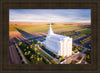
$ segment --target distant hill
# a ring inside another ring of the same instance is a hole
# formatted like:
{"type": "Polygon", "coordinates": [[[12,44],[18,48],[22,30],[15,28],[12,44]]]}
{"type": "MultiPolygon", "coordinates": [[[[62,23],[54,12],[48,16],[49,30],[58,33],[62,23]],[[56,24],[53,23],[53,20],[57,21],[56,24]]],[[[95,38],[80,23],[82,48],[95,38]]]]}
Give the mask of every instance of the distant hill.
{"type": "MultiPolygon", "coordinates": [[[[29,23],[24,22],[26,23],[22,22],[10,22],[9,25],[47,25],[51,23],[29,23]]],[[[91,25],[91,23],[52,23],[54,25],[91,25]]]]}

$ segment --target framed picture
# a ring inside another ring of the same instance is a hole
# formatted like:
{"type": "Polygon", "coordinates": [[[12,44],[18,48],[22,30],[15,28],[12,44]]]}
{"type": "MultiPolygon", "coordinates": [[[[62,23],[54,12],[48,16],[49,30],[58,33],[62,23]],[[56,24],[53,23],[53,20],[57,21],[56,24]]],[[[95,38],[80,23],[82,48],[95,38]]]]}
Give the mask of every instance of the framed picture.
{"type": "Polygon", "coordinates": [[[98,19],[99,19],[98,13],[99,13],[98,9],[99,4],[97,1],[89,2],[90,1],[84,2],[86,1],[80,2],[63,1],[53,2],[45,1],[43,2],[31,1],[30,0],[28,4],[27,1],[5,1],[3,2],[2,3],[2,11],[1,9],[2,15],[1,24],[4,24],[0,26],[3,28],[2,37],[3,35],[1,42],[2,47],[0,53],[1,51],[1,61],[0,59],[1,65],[1,72],[13,72],[11,73],[18,72],[27,72],[25,73],[32,72],[70,72],[68,73],[73,72],[79,73],[81,72],[86,73],[90,72],[99,73],[99,61],[98,54],[99,56],[98,37],[98,31],[99,23],[98,19]]]}

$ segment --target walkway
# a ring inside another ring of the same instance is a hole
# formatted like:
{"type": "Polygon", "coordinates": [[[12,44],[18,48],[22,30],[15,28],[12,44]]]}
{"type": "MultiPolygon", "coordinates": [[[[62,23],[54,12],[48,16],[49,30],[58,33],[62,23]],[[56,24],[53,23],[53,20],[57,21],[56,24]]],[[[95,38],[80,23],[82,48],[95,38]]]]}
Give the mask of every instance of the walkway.
{"type": "Polygon", "coordinates": [[[54,60],[59,64],[61,63],[56,59],[54,58],[42,49],[38,46],[40,45],[35,44],[39,47],[39,49],[42,51],[54,60]]]}

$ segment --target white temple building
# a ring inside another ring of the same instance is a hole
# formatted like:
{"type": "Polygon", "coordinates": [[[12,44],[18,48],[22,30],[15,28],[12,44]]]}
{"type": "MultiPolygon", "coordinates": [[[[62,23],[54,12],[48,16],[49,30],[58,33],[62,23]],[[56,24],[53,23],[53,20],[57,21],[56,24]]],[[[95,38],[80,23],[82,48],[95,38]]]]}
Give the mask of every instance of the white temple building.
{"type": "Polygon", "coordinates": [[[56,52],[54,53],[61,56],[65,56],[63,57],[67,56],[68,57],[72,55],[72,38],[71,38],[67,36],[60,35],[56,34],[52,31],[51,24],[50,25],[47,37],[46,38],[45,45],[47,48],[48,49],[51,51],[52,51],[56,52]]]}

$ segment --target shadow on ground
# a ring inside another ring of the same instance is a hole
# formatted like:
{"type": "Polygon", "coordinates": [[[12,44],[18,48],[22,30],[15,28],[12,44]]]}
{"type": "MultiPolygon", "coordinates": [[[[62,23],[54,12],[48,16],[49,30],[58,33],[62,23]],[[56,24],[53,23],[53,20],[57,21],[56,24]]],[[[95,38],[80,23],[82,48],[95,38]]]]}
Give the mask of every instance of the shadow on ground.
{"type": "Polygon", "coordinates": [[[22,41],[23,42],[28,40],[32,40],[40,38],[46,37],[46,35],[41,33],[37,34],[32,34],[22,30],[18,28],[15,29],[21,34],[19,37],[19,35],[10,40],[10,42],[14,43],[14,42],[18,43],[16,42],[22,41]]]}

